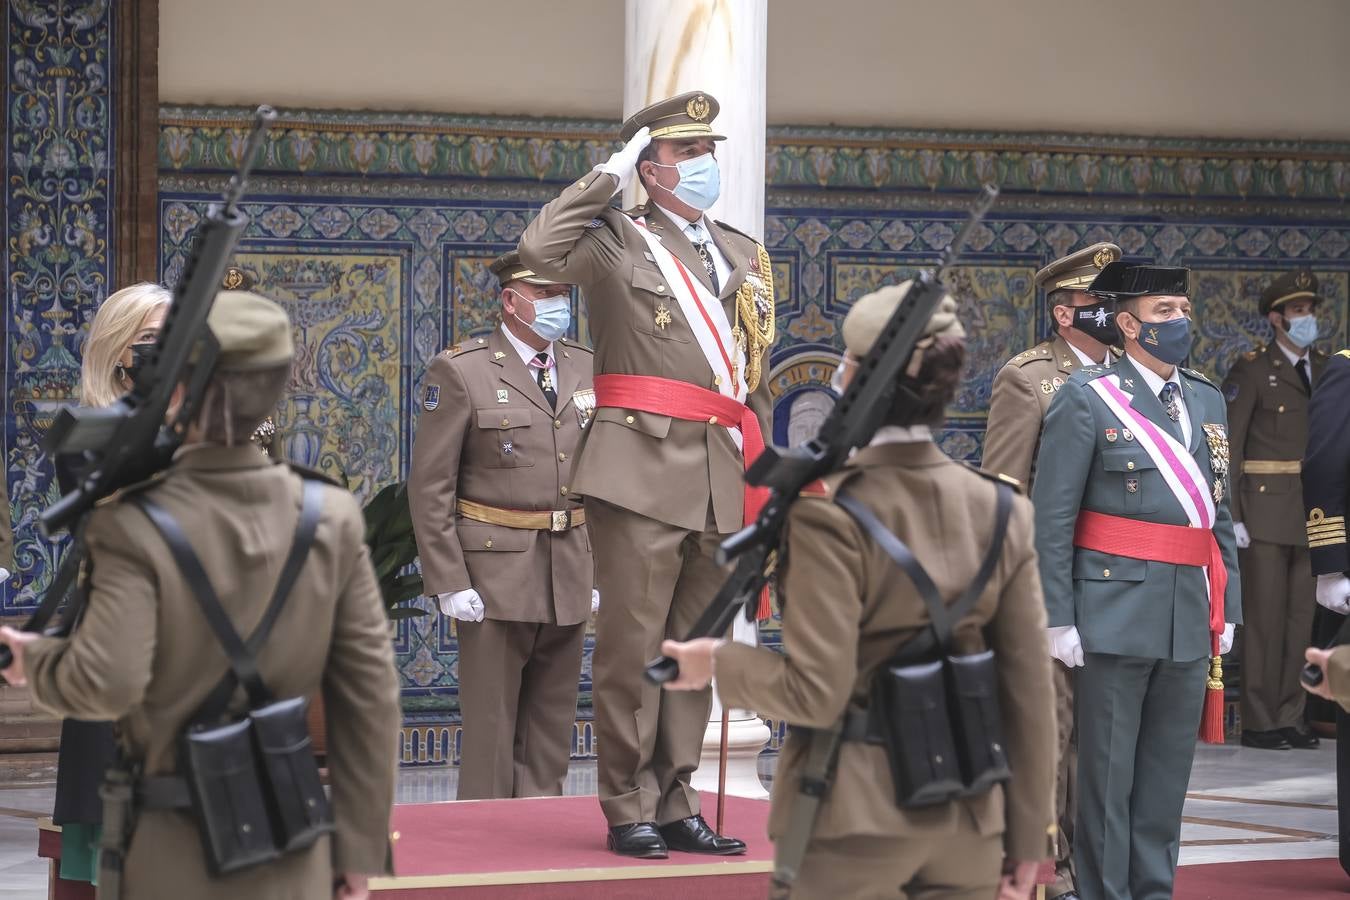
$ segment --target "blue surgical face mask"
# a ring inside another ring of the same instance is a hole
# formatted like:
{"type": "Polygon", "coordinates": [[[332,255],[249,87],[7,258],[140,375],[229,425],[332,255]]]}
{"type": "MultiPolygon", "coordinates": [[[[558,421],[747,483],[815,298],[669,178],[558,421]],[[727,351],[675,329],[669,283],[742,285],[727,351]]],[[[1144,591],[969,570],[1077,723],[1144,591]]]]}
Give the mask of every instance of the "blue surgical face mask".
{"type": "Polygon", "coordinates": [[[1140,331],[1138,342],[1144,350],[1162,362],[1171,365],[1178,365],[1184,361],[1190,352],[1192,342],[1191,321],[1188,317],[1179,317],[1162,322],[1151,322],[1140,320],[1140,331]]]}
{"type": "Polygon", "coordinates": [[[1306,348],[1313,344],[1318,338],[1319,328],[1315,314],[1296,317],[1286,317],[1286,332],[1290,340],[1297,346],[1302,349],[1306,348]]]}
{"type": "Polygon", "coordinates": [[[656,166],[679,169],[679,181],[673,190],[663,188],[688,205],[701,211],[706,211],[716,202],[720,194],[720,170],[714,157],[710,152],[696,158],[682,161],[674,166],[652,162],[656,166]]]}
{"type": "Polygon", "coordinates": [[[517,292],[513,291],[523,301],[532,302],[534,310],[534,321],[527,324],[516,315],[517,320],[526,325],[538,336],[547,341],[552,342],[564,337],[571,323],[570,306],[570,297],[566,295],[559,295],[532,301],[517,292]]]}

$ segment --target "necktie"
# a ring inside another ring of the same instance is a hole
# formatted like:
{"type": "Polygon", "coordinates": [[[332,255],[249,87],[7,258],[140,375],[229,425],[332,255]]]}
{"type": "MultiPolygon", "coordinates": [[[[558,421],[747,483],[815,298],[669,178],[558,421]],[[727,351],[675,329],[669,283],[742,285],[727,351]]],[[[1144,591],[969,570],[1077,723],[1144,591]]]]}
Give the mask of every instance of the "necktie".
{"type": "Polygon", "coordinates": [[[1302,358],[1297,361],[1295,367],[1297,372],[1303,385],[1305,392],[1310,393],[1311,389],[1310,377],[1309,373],[1307,360],[1302,358]]]}
{"type": "Polygon", "coordinates": [[[705,267],[713,287],[714,294],[720,294],[720,283],[714,262],[708,248],[708,237],[700,224],[691,224],[688,228],[688,233],[691,241],[705,267]]]}
{"type": "Polygon", "coordinates": [[[1178,422],[1180,414],[1180,408],[1177,400],[1178,388],[1175,382],[1166,382],[1158,395],[1164,405],[1168,416],[1173,422],[1178,422]]]}
{"type": "Polygon", "coordinates": [[[552,375],[552,369],[555,364],[546,352],[541,351],[530,361],[530,366],[537,369],[537,382],[545,398],[552,409],[556,410],[557,398],[556,389],[552,375]]]}

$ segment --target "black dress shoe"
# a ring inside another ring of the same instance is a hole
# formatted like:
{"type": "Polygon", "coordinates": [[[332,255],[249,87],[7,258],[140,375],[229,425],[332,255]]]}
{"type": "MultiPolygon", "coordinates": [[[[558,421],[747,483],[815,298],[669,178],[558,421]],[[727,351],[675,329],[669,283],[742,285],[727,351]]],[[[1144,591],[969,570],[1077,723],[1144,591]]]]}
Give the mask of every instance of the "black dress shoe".
{"type": "Polygon", "coordinates": [[[670,849],[683,852],[726,856],[743,854],[747,851],[745,843],[737,839],[717,835],[707,824],[701,815],[696,815],[659,827],[660,834],[670,849]]]}
{"type": "Polygon", "coordinates": [[[664,859],[668,857],[667,845],[654,822],[638,822],[609,828],[607,839],[607,848],[619,855],[647,859],[664,859]]]}
{"type": "Polygon", "coordinates": [[[1298,749],[1310,749],[1318,747],[1320,743],[1319,738],[1310,732],[1301,731],[1295,727],[1279,728],[1279,733],[1291,747],[1298,749]]]}
{"type": "Polygon", "coordinates": [[[1286,750],[1291,749],[1291,744],[1279,730],[1264,731],[1248,730],[1243,729],[1241,736],[1241,746],[1267,750],[1286,750]]]}

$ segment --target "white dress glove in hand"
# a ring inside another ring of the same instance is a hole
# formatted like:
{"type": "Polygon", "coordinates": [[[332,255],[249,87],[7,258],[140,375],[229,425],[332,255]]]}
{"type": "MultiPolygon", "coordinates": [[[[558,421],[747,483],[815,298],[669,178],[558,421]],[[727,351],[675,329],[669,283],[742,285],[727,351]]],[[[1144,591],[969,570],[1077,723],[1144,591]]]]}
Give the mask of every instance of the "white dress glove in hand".
{"type": "Polygon", "coordinates": [[[591,613],[595,615],[598,611],[600,606],[600,596],[598,590],[593,588],[591,596],[591,613]]]}
{"type": "Polygon", "coordinates": [[[1318,575],[1316,594],[1317,603],[1331,611],[1342,614],[1350,613],[1350,579],[1343,573],[1318,575]]]}
{"type": "Polygon", "coordinates": [[[1082,666],[1084,662],[1083,650],[1080,637],[1076,626],[1053,626],[1047,628],[1047,634],[1051,656],[1070,668],[1082,666]]]}
{"type": "Polygon", "coordinates": [[[481,622],[484,617],[485,606],[477,590],[469,589],[455,592],[438,594],[437,598],[438,606],[443,614],[457,620],[473,622],[481,622]]]}
{"type": "Polygon", "coordinates": [[[1243,523],[1234,522],[1233,527],[1236,545],[1240,549],[1246,549],[1250,547],[1251,541],[1249,534],[1243,523]]]}
{"type": "Polygon", "coordinates": [[[0,567],[0,582],[7,581],[11,575],[11,573],[7,568],[0,567]]]}
{"type": "Polygon", "coordinates": [[[1234,637],[1235,627],[1234,623],[1226,623],[1219,642],[1220,655],[1228,653],[1232,648],[1234,637]]]}
{"type": "Polygon", "coordinates": [[[634,177],[639,156],[651,141],[648,127],[644,126],[618,151],[613,154],[606,162],[596,167],[597,171],[614,175],[618,180],[618,191],[625,190],[634,177]]]}

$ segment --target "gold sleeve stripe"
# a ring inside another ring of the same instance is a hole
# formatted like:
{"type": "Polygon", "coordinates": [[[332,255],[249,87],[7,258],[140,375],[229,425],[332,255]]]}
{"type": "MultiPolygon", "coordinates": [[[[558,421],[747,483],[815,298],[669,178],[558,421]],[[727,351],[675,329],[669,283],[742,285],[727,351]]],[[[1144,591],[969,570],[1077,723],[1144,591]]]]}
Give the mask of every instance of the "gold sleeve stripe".
{"type": "Polygon", "coordinates": [[[1331,538],[1315,540],[1309,540],[1308,545],[1311,548],[1316,548],[1330,546],[1337,546],[1347,544],[1346,536],[1343,534],[1337,538],[1331,538]]]}

